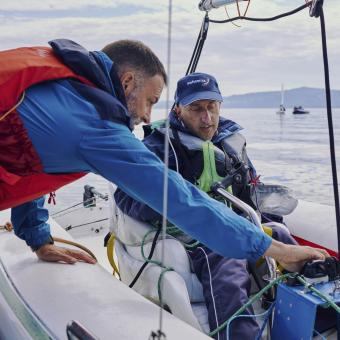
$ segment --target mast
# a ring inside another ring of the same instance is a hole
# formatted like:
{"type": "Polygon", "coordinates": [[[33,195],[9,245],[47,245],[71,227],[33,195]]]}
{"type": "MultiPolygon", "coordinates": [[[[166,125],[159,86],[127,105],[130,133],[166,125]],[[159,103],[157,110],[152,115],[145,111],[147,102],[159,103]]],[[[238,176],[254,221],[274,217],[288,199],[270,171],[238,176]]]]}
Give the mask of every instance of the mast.
{"type": "Polygon", "coordinates": [[[283,108],[284,104],[284,86],[282,82],[281,84],[281,105],[283,108]]]}

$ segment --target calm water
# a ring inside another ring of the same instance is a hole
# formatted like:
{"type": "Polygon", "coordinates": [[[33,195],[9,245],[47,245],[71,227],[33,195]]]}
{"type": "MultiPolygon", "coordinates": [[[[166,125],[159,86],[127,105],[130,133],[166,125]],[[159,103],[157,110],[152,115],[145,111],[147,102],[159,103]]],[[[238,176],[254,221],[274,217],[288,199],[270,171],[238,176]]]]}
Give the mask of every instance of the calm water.
{"type": "MultiPolygon", "coordinates": [[[[310,114],[302,115],[292,115],[290,108],[285,115],[276,114],[276,109],[232,109],[222,110],[222,115],[239,123],[244,128],[243,133],[247,139],[248,154],[260,175],[263,182],[270,183],[280,183],[292,188],[296,196],[301,199],[328,204],[333,204],[333,193],[330,162],[329,139],[328,134],[326,108],[310,109],[310,114]]],[[[57,206],[51,206],[51,211],[56,211],[82,200],[83,185],[89,184],[95,187],[100,191],[107,192],[107,183],[99,176],[91,174],[74,183],[57,191],[57,206]]],[[[338,177],[340,173],[340,109],[333,109],[333,120],[337,152],[338,177]]],[[[152,119],[156,120],[164,117],[164,110],[155,110],[152,119]]],[[[136,137],[142,137],[142,130],[140,126],[135,130],[136,137]]]]}

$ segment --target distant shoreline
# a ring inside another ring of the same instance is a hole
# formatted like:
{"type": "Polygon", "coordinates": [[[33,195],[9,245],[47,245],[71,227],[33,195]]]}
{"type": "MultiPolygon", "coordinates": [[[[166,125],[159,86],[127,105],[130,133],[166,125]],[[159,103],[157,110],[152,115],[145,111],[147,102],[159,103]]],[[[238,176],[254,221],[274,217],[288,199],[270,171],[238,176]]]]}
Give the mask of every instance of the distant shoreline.
{"type": "MultiPolygon", "coordinates": [[[[259,92],[234,95],[223,97],[223,108],[229,108],[278,108],[281,102],[281,91],[268,91],[266,92],[259,92]]],[[[325,90],[321,88],[316,88],[303,87],[284,91],[284,106],[287,108],[292,108],[295,106],[302,106],[305,108],[326,108],[326,103],[325,90]]],[[[332,108],[340,108],[340,90],[332,90],[331,94],[332,108]]],[[[163,101],[157,105],[157,108],[165,108],[167,104],[163,101]]]]}

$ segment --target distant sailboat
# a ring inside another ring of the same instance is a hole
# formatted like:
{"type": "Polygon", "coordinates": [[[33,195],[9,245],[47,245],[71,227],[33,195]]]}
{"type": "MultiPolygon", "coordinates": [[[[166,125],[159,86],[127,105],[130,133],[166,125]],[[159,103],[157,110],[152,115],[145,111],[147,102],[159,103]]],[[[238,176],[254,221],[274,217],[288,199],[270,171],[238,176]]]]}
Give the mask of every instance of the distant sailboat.
{"type": "Polygon", "coordinates": [[[281,102],[278,112],[277,110],[277,114],[284,114],[286,110],[284,106],[284,87],[282,83],[281,85],[281,102]]]}

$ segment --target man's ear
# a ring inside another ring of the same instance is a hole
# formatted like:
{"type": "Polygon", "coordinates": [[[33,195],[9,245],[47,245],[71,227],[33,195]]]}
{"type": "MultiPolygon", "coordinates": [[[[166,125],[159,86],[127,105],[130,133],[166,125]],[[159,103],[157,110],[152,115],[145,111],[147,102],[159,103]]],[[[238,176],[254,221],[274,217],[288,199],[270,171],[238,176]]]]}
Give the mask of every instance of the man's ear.
{"type": "Polygon", "coordinates": [[[181,107],[180,109],[179,105],[175,105],[174,110],[175,113],[178,119],[180,120],[181,114],[181,107]]]}
{"type": "Polygon", "coordinates": [[[134,72],[130,71],[126,71],[128,72],[123,73],[121,77],[120,78],[121,82],[125,95],[126,96],[127,96],[134,90],[135,86],[135,76],[134,72]]]}

